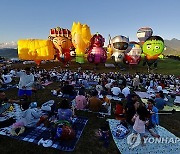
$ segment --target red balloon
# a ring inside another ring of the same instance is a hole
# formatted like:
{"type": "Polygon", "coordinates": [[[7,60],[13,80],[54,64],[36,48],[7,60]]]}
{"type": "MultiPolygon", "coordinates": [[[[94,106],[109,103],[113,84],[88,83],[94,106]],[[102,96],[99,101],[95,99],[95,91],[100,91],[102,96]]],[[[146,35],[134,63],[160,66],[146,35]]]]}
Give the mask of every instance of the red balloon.
{"type": "Polygon", "coordinates": [[[130,42],[128,47],[125,53],[124,62],[127,64],[133,65],[137,65],[140,61],[141,60],[141,56],[142,50],[140,46],[137,42],[130,42]]]}

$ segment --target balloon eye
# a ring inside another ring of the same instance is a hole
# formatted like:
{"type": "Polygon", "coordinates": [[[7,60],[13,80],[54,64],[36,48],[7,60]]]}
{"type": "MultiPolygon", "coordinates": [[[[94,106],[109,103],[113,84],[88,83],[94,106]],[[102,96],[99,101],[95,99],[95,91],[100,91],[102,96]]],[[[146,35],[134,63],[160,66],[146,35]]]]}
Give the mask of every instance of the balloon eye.
{"type": "Polygon", "coordinates": [[[155,46],[155,49],[160,49],[160,47],[159,46],[155,46]]]}
{"type": "Polygon", "coordinates": [[[147,49],[151,49],[151,45],[147,45],[147,49]]]}

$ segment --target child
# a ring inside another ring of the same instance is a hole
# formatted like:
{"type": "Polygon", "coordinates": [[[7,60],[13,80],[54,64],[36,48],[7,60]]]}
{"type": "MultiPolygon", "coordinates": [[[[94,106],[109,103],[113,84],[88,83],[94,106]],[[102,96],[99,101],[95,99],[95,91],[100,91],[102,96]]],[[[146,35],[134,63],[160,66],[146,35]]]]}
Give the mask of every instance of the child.
{"type": "Polygon", "coordinates": [[[135,133],[135,134],[139,133],[141,137],[141,142],[143,146],[144,144],[145,130],[146,118],[148,113],[146,108],[144,107],[139,107],[137,110],[137,115],[136,113],[132,119],[133,123],[134,121],[133,129],[135,133]]]}

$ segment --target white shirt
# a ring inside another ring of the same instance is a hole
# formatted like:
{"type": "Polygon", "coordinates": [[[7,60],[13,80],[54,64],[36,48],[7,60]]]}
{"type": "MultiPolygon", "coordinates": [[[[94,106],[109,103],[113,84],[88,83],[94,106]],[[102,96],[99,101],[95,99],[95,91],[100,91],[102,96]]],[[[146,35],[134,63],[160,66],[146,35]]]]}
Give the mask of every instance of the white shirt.
{"type": "Polygon", "coordinates": [[[34,76],[31,72],[30,75],[27,75],[25,72],[21,71],[19,72],[17,72],[16,75],[20,77],[19,85],[19,89],[24,89],[21,87],[25,86],[27,88],[25,89],[23,90],[32,90],[32,86],[34,82],[34,76]]]}
{"type": "Polygon", "coordinates": [[[122,91],[122,95],[123,93],[125,97],[129,96],[127,95],[130,94],[130,89],[127,87],[125,87],[122,91]]]}
{"type": "Polygon", "coordinates": [[[105,86],[105,88],[110,89],[112,84],[113,83],[107,83],[105,86]]]}
{"type": "Polygon", "coordinates": [[[111,93],[112,91],[113,95],[117,95],[116,96],[120,94],[121,93],[121,89],[118,87],[113,87],[112,89],[111,87],[111,93]]]}
{"type": "Polygon", "coordinates": [[[160,91],[162,91],[162,86],[158,86],[157,89],[158,93],[160,91]]]}

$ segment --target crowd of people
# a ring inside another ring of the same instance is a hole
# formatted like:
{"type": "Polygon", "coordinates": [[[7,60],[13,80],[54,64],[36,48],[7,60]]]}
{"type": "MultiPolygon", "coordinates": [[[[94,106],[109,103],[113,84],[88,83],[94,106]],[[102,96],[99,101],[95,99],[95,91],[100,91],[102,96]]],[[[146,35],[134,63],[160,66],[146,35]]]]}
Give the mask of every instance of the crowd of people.
{"type": "Polygon", "coordinates": [[[165,105],[173,106],[175,95],[180,93],[180,78],[173,76],[175,75],[147,74],[138,73],[132,74],[122,74],[122,72],[96,73],[98,72],[86,70],[82,71],[80,67],[77,71],[63,70],[59,68],[55,68],[50,70],[31,68],[28,67],[23,70],[11,69],[1,68],[1,76],[0,80],[1,88],[5,88],[13,79],[19,77],[18,94],[20,100],[22,99],[29,103],[22,103],[22,101],[7,99],[4,91],[0,90],[0,114],[2,114],[6,104],[13,103],[17,103],[21,104],[24,111],[23,118],[15,124],[23,125],[27,127],[31,127],[36,125],[42,115],[43,114],[34,109],[38,104],[35,105],[31,103],[32,89],[40,90],[43,88],[43,84],[49,82],[55,82],[60,85],[57,89],[52,89],[52,94],[62,98],[61,101],[51,107],[51,115],[56,115],[59,120],[65,120],[71,123],[71,120],[74,115],[76,110],[89,110],[93,112],[107,112],[112,102],[110,96],[120,98],[115,105],[114,114],[117,119],[124,120],[130,125],[132,125],[135,133],[139,133],[143,142],[145,135],[145,129],[148,129],[152,136],[159,137],[159,134],[152,129],[157,125],[159,125],[158,111],[163,109],[165,105]],[[133,92],[137,91],[149,91],[153,90],[156,91],[155,95],[151,95],[146,104],[141,101],[138,95],[133,92]],[[167,96],[161,91],[167,87],[173,89],[174,94],[167,96]],[[7,82],[4,78],[10,77],[7,82]],[[73,101],[76,103],[69,103],[73,101]]]}

